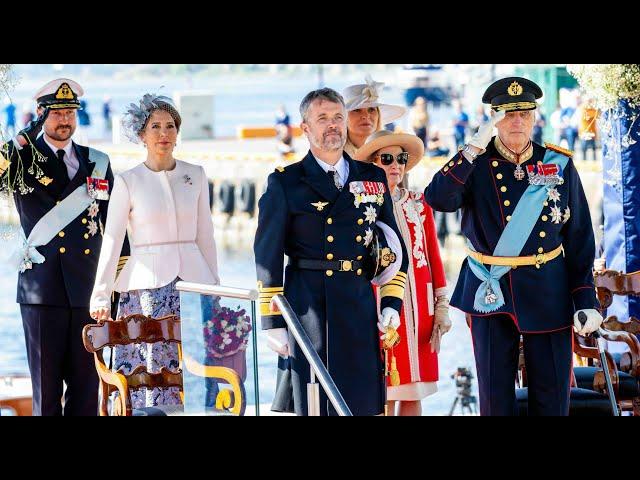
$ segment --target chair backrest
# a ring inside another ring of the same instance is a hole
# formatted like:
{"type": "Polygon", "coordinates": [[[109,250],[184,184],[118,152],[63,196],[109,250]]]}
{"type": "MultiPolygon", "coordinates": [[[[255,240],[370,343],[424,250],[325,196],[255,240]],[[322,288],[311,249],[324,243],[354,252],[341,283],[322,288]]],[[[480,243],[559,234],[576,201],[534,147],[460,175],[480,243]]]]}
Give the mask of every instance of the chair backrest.
{"type": "MultiPolygon", "coordinates": [[[[102,395],[101,413],[106,415],[106,402],[110,392],[119,391],[121,396],[129,397],[129,391],[143,388],[160,388],[176,387],[182,390],[183,385],[182,372],[181,336],[180,321],[177,316],[168,316],[157,319],[139,314],[134,314],[114,321],[110,320],[99,324],[88,324],[83,329],[83,342],[86,350],[93,353],[98,373],[102,381],[101,385],[102,395]],[[159,372],[152,373],[147,371],[146,366],[140,365],[126,375],[122,370],[111,372],[104,363],[103,348],[127,345],[138,343],[153,343],[162,341],[177,343],[180,361],[180,368],[176,371],[171,371],[163,367],[159,372]]],[[[130,410],[129,398],[124,398],[126,405],[119,406],[130,410]]]]}
{"type": "MultiPolygon", "coordinates": [[[[640,271],[631,273],[627,273],[611,270],[604,270],[594,272],[594,280],[597,296],[600,303],[603,314],[606,314],[606,309],[612,304],[614,295],[626,296],[630,295],[635,296],[640,296],[640,271]]],[[[614,331],[625,331],[636,335],[640,335],[640,320],[634,317],[630,317],[628,321],[620,322],[616,316],[612,315],[606,317],[604,325],[606,329],[614,331]]]]}

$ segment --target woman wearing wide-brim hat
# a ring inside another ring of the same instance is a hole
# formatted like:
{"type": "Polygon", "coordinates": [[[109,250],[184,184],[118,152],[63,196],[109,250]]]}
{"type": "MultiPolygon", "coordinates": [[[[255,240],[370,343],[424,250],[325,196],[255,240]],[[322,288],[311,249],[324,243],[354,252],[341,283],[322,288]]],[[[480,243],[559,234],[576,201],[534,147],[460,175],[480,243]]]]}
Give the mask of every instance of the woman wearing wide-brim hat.
{"type": "Polygon", "coordinates": [[[398,401],[398,415],[421,415],[421,400],[437,391],[438,369],[438,354],[440,346],[440,337],[451,328],[448,312],[446,280],[438,243],[432,210],[425,201],[422,193],[412,192],[399,186],[405,174],[420,162],[424,154],[424,144],[416,135],[379,131],[372,134],[354,155],[353,159],[376,164],[386,172],[390,192],[393,200],[395,217],[410,257],[407,285],[401,315],[401,323],[397,330],[401,337],[401,342],[393,351],[399,376],[399,385],[388,385],[387,398],[390,403],[389,413],[393,414],[398,401]]]}
{"type": "Polygon", "coordinates": [[[356,150],[364,144],[366,140],[372,133],[382,130],[384,126],[404,116],[407,110],[404,106],[387,104],[380,101],[380,92],[385,83],[374,81],[371,76],[367,75],[364,84],[352,85],[343,90],[343,95],[348,114],[347,133],[347,142],[343,150],[352,157],[356,150]]]}

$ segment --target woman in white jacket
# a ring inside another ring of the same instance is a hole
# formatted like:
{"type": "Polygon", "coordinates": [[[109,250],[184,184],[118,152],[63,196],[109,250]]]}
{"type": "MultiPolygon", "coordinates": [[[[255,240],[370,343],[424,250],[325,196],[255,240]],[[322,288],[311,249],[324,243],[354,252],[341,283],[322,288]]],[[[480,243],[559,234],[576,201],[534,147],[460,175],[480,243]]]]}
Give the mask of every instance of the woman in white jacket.
{"type": "MultiPolygon", "coordinates": [[[[180,115],[169,97],[145,94],[138,105],[131,104],[122,121],[125,134],[134,142],[143,142],[147,150],[147,161],[115,177],[96,278],[89,308],[93,319],[101,321],[111,318],[110,303],[112,292],[120,292],[117,318],[137,313],[157,318],[173,314],[180,315],[179,295],[174,286],[178,280],[210,284],[219,284],[216,254],[209,200],[208,182],[203,168],[175,159],[173,153],[181,123],[180,115]],[[116,274],[121,246],[128,228],[132,254],[118,275],[116,274]]],[[[123,369],[127,374],[142,363],[149,371],[158,372],[163,366],[174,371],[178,366],[178,354],[176,345],[163,342],[115,348],[113,365],[115,370],[123,369]]],[[[136,391],[132,396],[133,408],[181,403],[177,388],[154,389],[136,391]]]]}

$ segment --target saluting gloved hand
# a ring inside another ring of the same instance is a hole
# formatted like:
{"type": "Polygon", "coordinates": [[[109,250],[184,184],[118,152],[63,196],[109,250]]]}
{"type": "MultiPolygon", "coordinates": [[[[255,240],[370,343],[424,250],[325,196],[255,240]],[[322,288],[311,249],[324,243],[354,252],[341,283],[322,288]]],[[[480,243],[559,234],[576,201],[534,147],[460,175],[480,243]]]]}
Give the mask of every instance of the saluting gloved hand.
{"type": "Polygon", "coordinates": [[[505,117],[506,113],[504,110],[499,112],[495,112],[485,123],[481,124],[475,135],[467,143],[472,146],[476,147],[483,152],[489,144],[493,136],[493,132],[495,125],[505,117]]]}
{"type": "Polygon", "coordinates": [[[28,123],[26,127],[17,134],[24,137],[24,138],[32,143],[36,141],[37,137],[40,132],[49,113],[49,107],[45,107],[41,114],[34,120],[28,123]]]}
{"type": "Polygon", "coordinates": [[[579,335],[584,336],[591,334],[599,329],[603,322],[603,317],[597,310],[593,309],[585,309],[577,311],[574,315],[574,326],[576,330],[579,335]],[[583,324],[580,320],[580,313],[582,313],[586,316],[586,320],[583,324]]]}
{"type": "Polygon", "coordinates": [[[285,358],[289,357],[289,352],[288,333],[286,328],[276,328],[267,330],[267,344],[270,349],[277,353],[285,358]]]}

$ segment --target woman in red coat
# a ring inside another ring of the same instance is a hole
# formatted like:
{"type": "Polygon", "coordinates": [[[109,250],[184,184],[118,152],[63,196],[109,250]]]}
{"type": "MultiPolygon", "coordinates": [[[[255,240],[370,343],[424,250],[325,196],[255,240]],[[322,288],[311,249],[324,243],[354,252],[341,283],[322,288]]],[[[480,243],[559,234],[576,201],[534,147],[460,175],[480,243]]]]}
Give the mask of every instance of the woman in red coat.
{"type": "Polygon", "coordinates": [[[358,160],[375,163],[386,172],[389,187],[394,203],[394,214],[410,257],[408,276],[400,322],[397,329],[402,341],[390,352],[395,357],[399,380],[399,385],[388,385],[387,398],[390,403],[389,413],[393,415],[398,401],[398,416],[421,415],[421,400],[437,391],[438,369],[437,355],[440,347],[440,336],[452,328],[448,313],[448,302],[444,269],[441,259],[432,210],[425,201],[422,193],[412,192],[399,186],[405,174],[422,159],[424,148],[422,141],[415,135],[391,133],[385,130],[373,133],[353,157],[358,160]]]}

